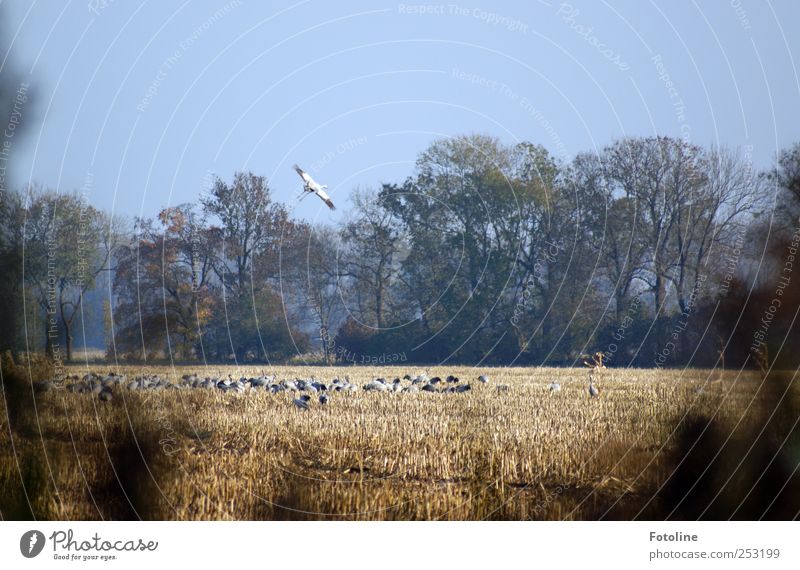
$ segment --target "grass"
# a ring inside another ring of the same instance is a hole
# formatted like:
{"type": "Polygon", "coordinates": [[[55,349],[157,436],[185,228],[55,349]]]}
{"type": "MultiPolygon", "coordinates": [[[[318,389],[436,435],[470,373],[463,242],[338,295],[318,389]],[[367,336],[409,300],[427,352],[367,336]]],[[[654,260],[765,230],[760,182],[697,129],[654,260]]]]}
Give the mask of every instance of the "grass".
{"type": "MultiPolygon", "coordinates": [[[[674,481],[698,482],[689,470],[713,465],[711,455],[683,463],[692,447],[708,430],[692,431],[699,423],[713,424],[712,433],[738,441],[759,430],[774,406],[757,373],[603,369],[595,379],[601,390],[600,398],[588,398],[586,370],[533,368],[483,369],[449,367],[432,369],[430,375],[454,375],[471,380],[473,391],[463,394],[391,394],[362,392],[332,394],[330,405],[301,413],[291,403],[292,395],[258,392],[234,394],[201,389],[135,392],[119,389],[108,404],[90,396],[55,390],[36,395],[34,417],[10,427],[7,417],[0,420],[0,514],[9,519],[9,496],[20,483],[20,463],[32,463],[38,481],[30,515],[59,519],[511,519],[613,519],[681,517],[674,496],[685,497],[674,481]],[[561,392],[551,394],[547,388],[554,378],[561,383],[561,392]],[[492,381],[487,387],[474,380],[484,372],[492,381]],[[509,392],[497,392],[496,384],[508,384],[509,392]]],[[[123,374],[157,373],[177,380],[183,373],[250,375],[266,372],[284,378],[315,376],[324,379],[346,374],[360,385],[379,375],[389,379],[418,371],[410,368],[238,367],[130,367],[116,369],[123,374]]],[[[787,402],[797,405],[797,391],[791,388],[787,402]]],[[[88,370],[108,372],[108,367],[91,365],[88,370]]],[[[726,447],[714,439],[712,450],[726,447]]],[[[785,432],[797,440],[794,426],[785,432]]],[[[72,371],[84,374],[86,365],[72,371]]]]}

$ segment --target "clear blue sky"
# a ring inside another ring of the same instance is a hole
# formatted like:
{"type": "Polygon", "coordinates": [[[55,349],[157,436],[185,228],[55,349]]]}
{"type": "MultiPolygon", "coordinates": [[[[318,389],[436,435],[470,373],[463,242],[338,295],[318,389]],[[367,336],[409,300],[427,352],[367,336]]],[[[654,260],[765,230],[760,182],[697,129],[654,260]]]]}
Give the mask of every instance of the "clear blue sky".
{"type": "Polygon", "coordinates": [[[301,186],[290,165],[296,161],[329,186],[340,210],[330,214],[319,201],[305,200],[296,209],[297,216],[324,221],[339,220],[347,208],[347,196],[354,187],[401,180],[411,172],[416,155],[436,137],[473,132],[490,133],[508,142],[527,140],[543,144],[560,158],[598,148],[623,135],[671,134],[702,144],[751,145],[755,167],[769,166],[777,150],[800,138],[800,85],[798,81],[800,1],[650,1],[563,2],[545,1],[421,4],[367,1],[362,2],[217,0],[198,2],[35,2],[8,0],[0,4],[4,28],[15,37],[10,56],[29,79],[37,100],[26,116],[37,120],[13,149],[15,185],[33,180],[64,191],[82,188],[91,174],[90,200],[94,205],[126,215],[152,215],[165,206],[197,199],[208,171],[228,179],[240,168],[267,175],[276,200],[292,203],[301,186]]]}

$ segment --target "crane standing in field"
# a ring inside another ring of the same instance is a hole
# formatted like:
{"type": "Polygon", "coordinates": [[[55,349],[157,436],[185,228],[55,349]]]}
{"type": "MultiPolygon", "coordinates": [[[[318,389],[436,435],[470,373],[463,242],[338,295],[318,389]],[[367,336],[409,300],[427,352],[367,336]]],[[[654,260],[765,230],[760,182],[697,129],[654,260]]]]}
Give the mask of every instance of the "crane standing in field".
{"type": "Polygon", "coordinates": [[[589,382],[588,391],[591,398],[599,397],[599,389],[595,386],[593,382],[594,376],[594,371],[590,371],[589,376],[589,382]]]}
{"type": "Polygon", "coordinates": [[[321,185],[314,180],[311,176],[295,164],[293,167],[304,182],[304,193],[312,193],[317,195],[331,210],[335,210],[335,206],[325,190],[328,187],[325,185],[321,185]]]}
{"type": "Polygon", "coordinates": [[[588,391],[591,399],[600,396],[600,390],[594,383],[594,379],[595,373],[598,373],[606,368],[603,361],[606,355],[603,352],[599,351],[593,356],[583,356],[584,365],[589,368],[589,382],[588,391]]]}

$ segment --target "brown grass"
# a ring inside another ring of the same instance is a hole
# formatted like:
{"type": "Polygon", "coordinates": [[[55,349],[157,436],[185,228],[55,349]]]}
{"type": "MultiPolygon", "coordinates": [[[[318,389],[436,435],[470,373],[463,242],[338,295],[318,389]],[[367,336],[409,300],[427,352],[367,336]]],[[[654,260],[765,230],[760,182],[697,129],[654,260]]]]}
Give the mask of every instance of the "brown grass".
{"type": "MultiPolygon", "coordinates": [[[[657,490],[673,471],[680,423],[685,414],[714,418],[724,430],[747,429],[757,415],[742,413],[755,395],[757,408],[759,377],[751,373],[712,373],[708,371],[603,370],[595,376],[602,395],[594,400],[587,395],[587,370],[526,368],[500,369],[436,368],[429,375],[455,375],[471,380],[473,391],[463,394],[333,393],[329,407],[316,406],[304,414],[291,405],[291,395],[263,393],[227,394],[199,389],[135,392],[117,388],[112,403],[58,389],[36,395],[36,420],[24,431],[10,430],[7,418],[0,418],[0,489],[20,480],[18,458],[38,457],[38,476],[46,481],[31,499],[48,518],[65,519],[549,519],[629,518],[658,506],[657,490]],[[562,392],[550,394],[547,387],[554,378],[561,382],[562,392]],[[491,377],[486,387],[475,380],[481,372],[491,377]],[[497,392],[496,384],[509,384],[509,392],[497,392]]],[[[377,375],[389,378],[419,371],[407,368],[324,368],[270,367],[262,370],[286,378],[311,376],[326,379],[345,374],[362,384],[377,375]]],[[[262,368],[136,368],[116,369],[130,377],[147,372],[178,379],[183,373],[257,375],[262,368]]],[[[92,366],[92,370],[108,372],[108,367],[92,366]]]]}

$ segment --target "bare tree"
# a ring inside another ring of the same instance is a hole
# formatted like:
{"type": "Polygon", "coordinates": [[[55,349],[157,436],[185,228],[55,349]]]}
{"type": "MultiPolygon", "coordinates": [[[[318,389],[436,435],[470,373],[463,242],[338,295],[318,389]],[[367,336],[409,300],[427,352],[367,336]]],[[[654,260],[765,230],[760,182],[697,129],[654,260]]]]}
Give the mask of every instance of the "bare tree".
{"type": "Polygon", "coordinates": [[[705,175],[702,183],[683,203],[676,206],[677,230],[674,234],[675,262],[671,277],[675,286],[677,301],[681,312],[686,313],[692,310],[689,305],[692,295],[696,294],[711,269],[707,264],[714,248],[737,240],[736,232],[742,232],[747,216],[755,211],[759,203],[761,183],[759,178],[748,165],[741,160],[738,153],[725,149],[713,148],[704,154],[701,162],[705,175]]]}
{"type": "Polygon", "coordinates": [[[607,178],[630,202],[639,223],[635,226],[636,236],[644,250],[645,260],[642,271],[637,273],[637,277],[646,283],[653,296],[656,317],[665,307],[668,285],[673,276],[672,270],[679,261],[679,254],[674,247],[681,229],[681,217],[690,201],[700,193],[707,180],[702,168],[701,149],[682,141],[667,137],[651,137],[647,138],[627,138],[616,142],[604,152],[607,178]]]}
{"type": "Polygon", "coordinates": [[[392,212],[382,206],[376,193],[371,191],[356,190],[352,196],[353,214],[341,231],[342,242],[346,247],[343,263],[343,275],[350,277],[354,297],[360,320],[379,329],[384,327],[387,313],[392,310],[394,285],[398,278],[402,254],[402,238],[397,221],[392,212]]]}
{"type": "Polygon", "coordinates": [[[296,263],[291,281],[295,286],[295,292],[299,294],[304,312],[310,314],[319,332],[325,364],[332,364],[334,328],[341,323],[343,311],[342,293],[339,286],[343,277],[339,269],[338,254],[340,250],[339,233],[333,229],[324,226],[308,230],[304,257],[306,266],[296,263]]]}

